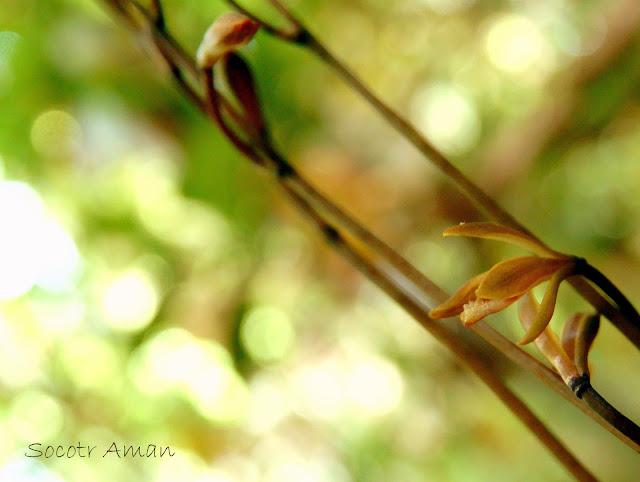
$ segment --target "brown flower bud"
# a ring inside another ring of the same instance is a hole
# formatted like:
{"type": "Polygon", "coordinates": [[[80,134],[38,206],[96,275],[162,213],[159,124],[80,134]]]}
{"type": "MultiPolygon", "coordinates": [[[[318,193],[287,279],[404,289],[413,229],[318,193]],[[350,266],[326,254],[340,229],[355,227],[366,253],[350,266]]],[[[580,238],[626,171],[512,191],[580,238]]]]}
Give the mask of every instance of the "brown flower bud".
{"type": "Polygon", "coordinates": [[[210,27],[205,34],[197,52],[197,58],[198,66],[203,69],[210,69],[222,55],[246,44],[251,40],[259,28],[260,25],[244,15],[237,12],[229,12],[220,16],[210,27]]]}
{"type": "Polygon", "coordinates": [[[265,128],[265,124],[260,107],[255,84],[249,67],[242,57],[232,52],[224,56],[223,61],[224,71],[226,75],[229,86],[240,104],[244,109],[248,123],[252,127],[260,134],[265,128]]]}
{"type": "Polygon", "coordinates": [[[562,336],[562,345],[567,353],[573,360],[579,372],[590,377],[590,372],[588,364],[588,355],[599,329],[600,323],[600,314],[576,313],[569,317],[564,326],[562,336]]]}

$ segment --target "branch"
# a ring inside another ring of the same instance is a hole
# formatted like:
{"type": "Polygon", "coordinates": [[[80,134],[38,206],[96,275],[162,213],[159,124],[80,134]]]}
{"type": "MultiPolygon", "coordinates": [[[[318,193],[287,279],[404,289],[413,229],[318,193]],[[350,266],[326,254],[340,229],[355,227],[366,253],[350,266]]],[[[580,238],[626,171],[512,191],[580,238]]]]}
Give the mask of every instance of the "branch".
{"type": "MultiPolygon", "coordinates": [[[[238,146],[250,159],[263,167],[268,167],[295,204],[321,228],[341,253],[395,299],[426,328],[450,348],[481,377],[508,406],[558,457],[572,471],[578,470],[581,475],[575,475],[585,480],[593,480],[586,470],[575,469],[576,462],[539,421],[487,366],[468,343],[462,344],[449,325],[435,322],[427,316],[429,306],[446,298],[446,294],[387,245],[364,228],[341,209],[321,194],[267,143],[259,145],[266,159],[261,159],[252,147],[238,146]],[[338,222],[362,247],[366,247],[366,254],[352,242],[348,242],[330,222],[338,222]],[[269,166],[262,162],[269,160],[269,166]]],[[[200,77],[193,61],[166,32],[159,22],[151,21],[150,15],[142,15],[147,24],[137,24],[130,20],[130,12],[122,2],[114,0],[104,0],[109,5],[114,7],[114,11],[135,29],[150,32],[155,44],[182,90],[188,90],[188,99],[192,94],[198,97],[197,106],[214,119],[222,126],[226,125],[220,113],[220,106],[224,107],[230,104],[215,93],[211,77],[204,76],[207,93],[206,99],[202,99],[194,88],[183,77],[183,69],[192,76],[195,72],[197,82],[200,77]],[[169,47],[163,50],[159,42],[169,47]]],[[[639,445],[620,432],[617,427],[604,422],[602,417],[574,396],[553,372],[509,341],[487,325],[479,322],[473,330],[526,370],[532,372],[540,379],[635,449],[639,451],[639,445]]],[[[132,5],[144,12],[137,3],[129,2],[125,5],[132,5]]],[[[233,133],[226,131],[227,136],[233,140],[233,133]]]]}
{"type": "MultiPolygon", "coordinates": [[[[268,25],[266,31],[280,38],[305,47],[316,54],[335,71],[395,128],[398,132],[415,146],[425,157],[439,168],[444,174],[450,178],[463,194],[481,209],[492,219],[498,223],[525,233],[535,238],[535,235],[513,217],[479,187],[468,178],[434,147],[407,121],[372,92],[368,86],[352,72],[349,68],[326,49],[323,45],[286,6],[277,0],[268,0],[273,4],[277,4],[279,10],[287,12],[286,16],[297,30],[295,35],[268,25]]],[[[582,297],[596,308],[616,326],[636,347],[640,350],[640,325],[626,318],[616,306],[602,296],[587,283],[579,279],[571,279],[570,283],[582,297]]],[[[227,2],[253,18],[254,20],[264,24],[261,20],[248,12],[234,0],[227,0],[227,2]]]]}
{"type": "Polygon", "coordinates": [[[578,481],[593,481],[597,480],[567,449],[546,427],[524,403],[506,386],[485,361],[480,353],[468,345],[464,345],[446,324],[439,323],[429,318],[423,308],[408,296],[379,263],[379,259],[361,251],[335,228],[331,225],[303,198],[285,184],[280,183],[292,202],[305,214],[324,235],[330,245],[370,280],[384,291],[439,341],[446,346],[486,384],[523,424],[529,428],[534,434],[554,455],[561,463],[578,481]]]}

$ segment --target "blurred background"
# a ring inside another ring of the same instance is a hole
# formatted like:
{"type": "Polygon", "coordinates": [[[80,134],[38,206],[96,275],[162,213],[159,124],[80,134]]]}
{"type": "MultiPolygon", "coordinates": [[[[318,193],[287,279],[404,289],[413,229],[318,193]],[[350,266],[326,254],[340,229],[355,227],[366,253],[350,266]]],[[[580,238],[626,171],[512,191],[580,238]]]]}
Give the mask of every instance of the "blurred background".
{"type": "MultiPolygon", "coordinates": [[[[568,480],[569,476],[479,381],[382,293],[325,246],[310,226],[285,202],[273,182],[238,155],[216,129],[178,94],[155,59],[147,57],[122,25],[113,23],[98,0],[3,0],[0,17],[0,480],[113,480],[278,482],[568,480]],[[98,446],[91,458],[26,458],[30,444],[98,446]],[[111,444],[171,447],[176,456],[144,459],[101,457],[111,444]]],[[[379,95],[408,117],[430,140],[528,227],[558,250],[586,257],[638,304],[640,300],[640,40],[640,4],[635,0],[395,0],[287,1],[326,45],[364,78],[379,95]]],[[[483,218],[453,187],[313,55],[260,33],[243,51],[252,64],[277,145],[317,185],[448,291],[500,260],[521,252],[498,243],[440,237],[445,226],[483,218]]],[[[512,386],[596,474],[606,480],[638,480],[639,456],[541,384],[494,359],[512,386]]],[[[605,321],[592,352],[594,386],[625,414],[640,422],[640,355],[605,321]]],[[[164,0],[169,30],[194,53],[206,28],[226,7],[221,0],[164,0]]],[[[569,288],[562,288],[553,327],[586,305],[569,288]]],[[[522,336],[513,308],[489,321],[514,341],[522,336]]],[[[279,22],[265,0],[245,0],[244,5],[279,22]]]]}

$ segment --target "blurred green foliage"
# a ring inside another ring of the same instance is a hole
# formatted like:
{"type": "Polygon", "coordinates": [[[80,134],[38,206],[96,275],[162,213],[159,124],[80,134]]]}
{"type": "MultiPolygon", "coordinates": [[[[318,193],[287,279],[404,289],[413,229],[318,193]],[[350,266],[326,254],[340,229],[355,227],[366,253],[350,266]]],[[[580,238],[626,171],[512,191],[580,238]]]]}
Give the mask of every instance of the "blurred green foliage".
{"type": "MultiPolygon", "coordinates": [[[[145,56],[125,30],[106,15],[97,0],[4,0],[0,13],[0,432],[0,480],[135,480],[282,481],[565,480],[568,476],[485,388],[395,305],[333,253],[283,201],[271,181],[239,156],[210,124],[174,90],[156,59],[145,56]],[[112,444],[171,447],[176,456],[144,459],[102,456],[112,444]],[[31,444],[98,447],[91,458],[25,457],[31,444]]],[[[636,189],[640,182],[640,59],[635,2],[419,0],[336,0],[317,2],[289,2],[322,40],[387,100],[408,116],[433,142],[553,247],[590,258],[635,301],[640,301],[640,204],[636,189]]],[[[243,51],[254,69],[277,144],[322,188],[447,290],[513,252],[495,243],[441,239],[444,226],[481,218],[467,201],[329,71],[308,53],[260,34],[243,51]]],[[[511,376],[510,367],[501,367],[510,383],[593,471],[606,480],[636,480],[640,464],[636,454],[532,379],[511,376]]],[[[604,326],[593,351],[594,385],[629,417],[640,420],[640,381],[634,376],[640,357],[609,324],[604,326]]],[[[223,2],[165,0],[168,28],[193,53],[209,23],[226,8],[223,2]]],[[[568,290],[562,292],[554,326],[585,304],[568,290]]],[[[522,335],[510,311],[493,322],[514,340],[522,335]]],[[[247,6],[278,22],[265,0],[245,1],[247,6]]]]}

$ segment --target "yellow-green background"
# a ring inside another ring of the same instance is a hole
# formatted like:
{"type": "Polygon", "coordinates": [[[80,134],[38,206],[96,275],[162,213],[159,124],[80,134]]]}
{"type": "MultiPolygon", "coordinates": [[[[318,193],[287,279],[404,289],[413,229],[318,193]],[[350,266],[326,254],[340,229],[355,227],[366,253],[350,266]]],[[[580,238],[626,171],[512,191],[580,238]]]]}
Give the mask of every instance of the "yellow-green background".
{"type": "MultiPolygon", "coordinates": [[[[283,199],[271,180],[240,157],[210,123],[176,93],[157,60],[144,55],[129,34],[105,14],[98,0],[2,0],[0,16],[0,480],[123,480],[275,482],[569,480],[569,476],[488,390],[394,304],[331,251],[283,199]],[[98,446],[91,459],[26,458],[28,444],[98,446]],[[178,455],[161,459],[101,458],[111,444],[170,446],[178,455]]],[[[615,35],[640,23],[633,1],[302,0],[290,3],[320,39],[509,210],[558,250],[585,256],[608,275],[636,302],[640,301],[640,37],[615,35]]],[[[243,51],[253,66],[268,119],[280,149],[323,190],[450,292],[471,275],[519,251],[493,243],[443,239],[439,233],[448,225],[481,218],[453,187],[314,56],[260,33],[243,51]]],[[[638,480],[639,456],[526,374],[517,373],[487,351],[512,386],[596,474],[606,480],[638,480]]],[[[640,421],[640,356],[606,321],[592,353],[594,386],[627,415],[640,421]]],[[[210,22],[227,8],[217,0],[166,0],[168,29],[193,53],[210,22]]],[[[563,287],[553,327],[586,304],[563,287]]],[[[521,336],[513,308],[491,322],[514,340],[521,336]]],[[[252,0],[244,4],[277,21],[266,1],[252,0]]]]}

